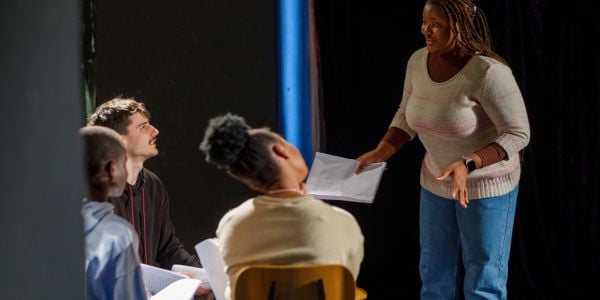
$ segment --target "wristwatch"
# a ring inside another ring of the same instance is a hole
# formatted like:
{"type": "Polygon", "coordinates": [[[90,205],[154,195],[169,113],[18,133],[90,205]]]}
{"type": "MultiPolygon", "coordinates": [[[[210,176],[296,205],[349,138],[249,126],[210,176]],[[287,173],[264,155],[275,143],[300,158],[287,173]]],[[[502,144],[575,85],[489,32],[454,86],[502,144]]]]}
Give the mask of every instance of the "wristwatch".
{"type": "Polygon", "coordinates": [[[470,173],[476,169],[477,169],[476,164],[474,160],[466,156],[462,156],[463,162],[466,167],[468,171],[468,173],[470,173]]]}

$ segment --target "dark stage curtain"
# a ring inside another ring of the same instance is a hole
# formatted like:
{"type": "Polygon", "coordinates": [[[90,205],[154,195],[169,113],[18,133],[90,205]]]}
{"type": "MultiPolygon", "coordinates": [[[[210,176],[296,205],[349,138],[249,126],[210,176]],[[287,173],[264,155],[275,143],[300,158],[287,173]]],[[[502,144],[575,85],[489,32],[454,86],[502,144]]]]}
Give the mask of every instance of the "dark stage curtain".
{"type": "MultiPolygon", "coordinates": [[[[487,14],[496,51],[509,61],[526,101],[532,133],[531,141],[524,153],[524,163],[512,244],[509,274],[509,299],[580,299],[594,291],[600,281],[600,208],[598,202],[600,194],[600,75],[600,62],[594,42],[600,32],[596,14],[591,1],[567,1],[514,0],[475,2],[487,14]]],[[[425,44],[419,31],[424,1],[387,1],[379,2],[315,0],[315,9],[319,42],[320,97],[322,110],[321,151],[347,157],[356,157],[374,147],[385,132],[399,104],[406,62],[411,53],[425,44]]],[[[368,291],[370,299],[417,299],[420,286],[418,271],[418,203],[420,162],[424,151],[418,140],[414,140],[390,159],[374,204],[370,205],[338,202],[332,203],[350,210],[357,218],[365,235],[365,255],[358,283],[368,291]]]]}

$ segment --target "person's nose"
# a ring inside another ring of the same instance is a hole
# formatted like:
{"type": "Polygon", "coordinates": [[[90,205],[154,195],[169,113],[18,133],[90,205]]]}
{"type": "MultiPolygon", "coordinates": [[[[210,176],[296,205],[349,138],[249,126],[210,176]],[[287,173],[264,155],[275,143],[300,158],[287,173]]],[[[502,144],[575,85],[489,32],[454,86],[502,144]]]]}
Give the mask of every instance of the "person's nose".
{"type": "Polygon", "coordinates": [[[427,23],[423,23],[425,24],[422,24],[421,29],[422,34],[427,36],[431,34],[431,28],[427,23]]]}
{"type": "Polygon", "coordinates": [[[152,126],[152,130],[153,136],[157,136],[159,133],[159,131],[155,126],[151,125],[152,126]]]}

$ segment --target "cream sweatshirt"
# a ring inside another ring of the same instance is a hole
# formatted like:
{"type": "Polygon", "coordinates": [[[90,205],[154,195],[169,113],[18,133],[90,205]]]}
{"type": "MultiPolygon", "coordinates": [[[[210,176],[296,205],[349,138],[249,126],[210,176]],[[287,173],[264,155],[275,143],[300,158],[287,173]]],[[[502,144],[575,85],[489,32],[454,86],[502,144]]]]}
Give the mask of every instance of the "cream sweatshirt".
{"type": "Polygon", "coordinates": [[[231,294],[238,271],[245,266],[258,263],[281,264],[340,264],[346,266],[356,279],[358,275],[363,255],[363,246],[364,238],[358,223],[350,213],[340,208],[328,204],[311,196],[305,196],[290,198],[282,198],[266,196],[259,196],[246,201],[223,216],[216,232],[230,281],[225,293],[227,299],[231,299],[231,294]]]}

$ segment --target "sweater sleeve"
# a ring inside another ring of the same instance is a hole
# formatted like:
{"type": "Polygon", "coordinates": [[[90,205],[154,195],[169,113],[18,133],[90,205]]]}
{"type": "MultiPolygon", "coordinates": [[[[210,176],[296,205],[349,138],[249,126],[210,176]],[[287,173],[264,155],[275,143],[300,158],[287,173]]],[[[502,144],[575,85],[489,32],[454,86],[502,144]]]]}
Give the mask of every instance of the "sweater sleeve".
{"type": "Polygon", "coordinates": [[[416,132],[409,127],[406,120],[406,107],[408,99],[412,92],[413,88],[411,82],[411,63],[413,60],[414,54],[407,64],[404,81],[402,98],[398,109],[391,122],[390,127],[395,127],[400,129],[405,132],[409,135],[411,140],[416,136],[416,132]]]}
{"type": "Polygon", "coordinates": [[[509,67],[502,64],[493,64],[487,71],[482,87],[480,100],[483,108],[495,126],[498,133],[497,138],[493,141],[502,147],[509,158],[516,154],[521,150],[526,147],[529,142],[530,136],[530,128],[527,114],[523,98],[515,79],[509,67]]]}

